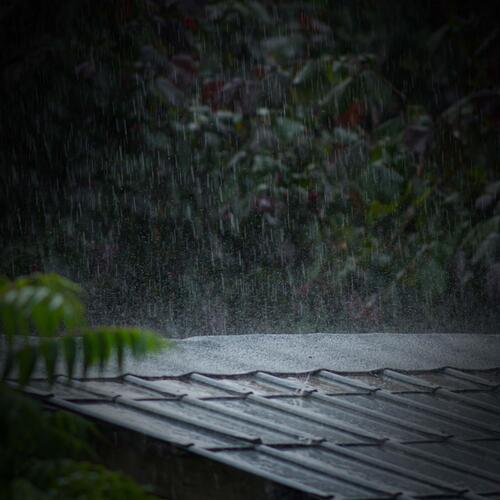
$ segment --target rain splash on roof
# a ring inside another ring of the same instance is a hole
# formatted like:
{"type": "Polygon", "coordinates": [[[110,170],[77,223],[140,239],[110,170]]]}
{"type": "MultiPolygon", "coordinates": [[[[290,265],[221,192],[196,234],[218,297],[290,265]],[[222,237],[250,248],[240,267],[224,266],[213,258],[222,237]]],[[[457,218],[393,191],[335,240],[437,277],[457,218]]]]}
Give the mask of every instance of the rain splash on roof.
{"type": "MultiPolygon", "coordinates": [[[[112,378],[96,378],[71,382],[61,375],[51,388],[43,380],[33,381],[28,389],[51,405],[79,413],[106,424],[148,437],[210,461],[284,487],[301,495],[293,498],[434,498],[500,498],[500,369],[472,370],[442,368],[437,370],[409,371],[385,369],[359,372],[317,370],[304,373],[274,373],[263,371],[237,375],[206,375],[196,372],[179,376],[151,377],[128,375],[112,378]]],[[[182,486],[177,486],[177,498],[182,498],[182,486]]]]}

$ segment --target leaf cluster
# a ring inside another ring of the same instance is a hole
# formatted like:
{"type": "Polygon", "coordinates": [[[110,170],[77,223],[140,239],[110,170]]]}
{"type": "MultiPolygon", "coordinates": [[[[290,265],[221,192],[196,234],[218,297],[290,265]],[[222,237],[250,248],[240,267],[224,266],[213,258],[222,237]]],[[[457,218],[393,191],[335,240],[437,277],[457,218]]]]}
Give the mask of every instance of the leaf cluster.
{"type": "Polygon", "coordinates": [[[1,358],[2,378],[0,385],[0,497],[16,499],[65,499],[70,497],[98,499],[122,498],[125,494],[135,499],[150,498],[143,488],[124,476],[97,464],[100,458],[93,452],[90,442],[102,438],[90,422],[70,414],[44,409],[40,404],[12,390],[28,383],[35,371],[37,362],[43,361],[44,374],[50,383],[54,381],[57,371],[64,369],[71,379],[77,366],[82,366],[84,374],[91,367],[98,366],[103,369],[114,355],[122,367],[126,351],[136,358],[166,346],[166,342],[154,333],[136,328],[105,327],[89,328],[86,324],[81,288],[71,281],[57,274],[42,274],[38,273],[13,280],[3,279],[0,285],[0,310],[2,341],[1,358]],[[15,382],[5,379],[15,376],[15,382]]]}
{"type": "Polygon", "coordinates": [[[18,370],[18,377],[21,384],[25,384],[32,376],[38,362],[43,361],[45,373],[49,381],[53,380],[60,360],[64,363],[67,375],[72,378],[77,362],[81,362],[84,374],[90,367],[99,366],[102,370],[109,361],[112,355],[116,356],[118,367],[122,367],[125,351],[129,351],[133,356],[138,357],[166,346],[167,342],[152,332],[143,329],[131,327],[90,327],[86,325],[83,304],[80,299],[82,291],[76,284],[58,274],[36,274],[10,281],[5,279],[0,288],[0,315],[5,347],[3,354],[3,379],[7,378],[13,370],[18,370]]]}

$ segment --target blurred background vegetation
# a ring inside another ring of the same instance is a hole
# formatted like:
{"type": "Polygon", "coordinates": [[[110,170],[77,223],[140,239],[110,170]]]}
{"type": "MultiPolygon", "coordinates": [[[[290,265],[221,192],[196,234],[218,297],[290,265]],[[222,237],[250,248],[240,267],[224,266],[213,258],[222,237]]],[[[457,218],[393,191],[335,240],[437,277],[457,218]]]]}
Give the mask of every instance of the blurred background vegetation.
{"type": "Polygon", "coordinates": [[[500,84],[500,39],[495,2],[424,1],[260,1],[90,0],[4,0],[0,5],[1,47],[0,184],[1,236],[0,272],[12,277],[34,271],[59,272],[88,289],[90,322],[128,322],[154,327],[175,336],[223,333],[325,331],[495,331],[500,319],[500,84]]]}

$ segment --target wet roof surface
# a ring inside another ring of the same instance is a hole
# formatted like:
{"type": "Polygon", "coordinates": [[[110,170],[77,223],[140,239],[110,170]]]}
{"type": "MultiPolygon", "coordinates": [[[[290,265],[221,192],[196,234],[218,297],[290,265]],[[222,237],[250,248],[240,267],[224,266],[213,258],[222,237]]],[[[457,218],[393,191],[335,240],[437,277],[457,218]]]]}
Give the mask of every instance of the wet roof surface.
{"type": "Polygon", "coordinates": [[[88,379],[70,382],[61,375],[51,388],[43,380],[33,381],[30,388],[52,404],[177,445],[194,453],[311,494],[326,498],[353,496],[360,498],[479,498],[500,498],[500,369],[472,370],[443,368],[430,371],[408,371],[385,369],[369,372],[347,372],[320,370],[303,373],[282,373],[259,371],[243,375],[206,375],[196,372],[183,376],[151,377],[128,375],[117,378],[88,379]]]}
{"type": "MultiPolygon", "coordinates": [[[[278,372],[304,372],[322,368],[329,368],[341,371],[358,371],[371,370],[387,367],[410,370],[427,370],[447,366],[458,366],[465,369],[496,368],[500,363],[500,335],[460,334],[400,334],[388,333],[354,334],[310,333],[306,334],[265,334],[202,336],[176,341],[173,349],[140,360],[128,359],[125,368],[126,372],[148,376],[182,375],[192,372],[215,374],[240,374],[258,370],[278,372]]],[[[115,366],[110,366],[105,373],[109,377],[124,373],[115,366]]]]}

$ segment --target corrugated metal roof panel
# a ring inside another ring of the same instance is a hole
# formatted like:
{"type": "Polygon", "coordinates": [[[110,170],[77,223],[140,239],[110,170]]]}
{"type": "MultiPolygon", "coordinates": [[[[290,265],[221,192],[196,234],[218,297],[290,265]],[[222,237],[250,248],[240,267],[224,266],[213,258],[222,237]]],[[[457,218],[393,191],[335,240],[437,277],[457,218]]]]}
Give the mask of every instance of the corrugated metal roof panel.
{"type": "Polygon", "coordinates": [[[500,405],[498,379],[499,370],[473,371],[443,368],[435,371],[406,372],[386,369],[373,372],[347,373],[320,370],[303,374],[256,372],[244,375],[208,375],[193,373],[180,377],[141,377],[128,375],[120,378],[84,380],[72,382],[61,376],[50,390],[40,381],[32,383],[34,388],[45,390],[45,398],[50,404],[75,411],[107,423],[147,435],[161,442],[171,443],[190,452],[293,488],[316,497],[353,496],[364,498],[475,498],[479,495],[494,497],[500,494],[500,405]]]}

